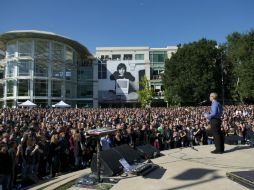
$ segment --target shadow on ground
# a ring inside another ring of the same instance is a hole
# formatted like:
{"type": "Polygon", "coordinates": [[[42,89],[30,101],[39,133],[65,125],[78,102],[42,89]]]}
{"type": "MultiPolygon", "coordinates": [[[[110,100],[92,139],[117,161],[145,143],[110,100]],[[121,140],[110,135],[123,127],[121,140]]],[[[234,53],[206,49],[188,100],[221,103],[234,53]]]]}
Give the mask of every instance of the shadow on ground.
{"type": "Polygon", "coordinates": [[[197,168],[193,169],[190,169],[174,177],[174,179],[181,180],[196,180],[201,178],[208,174],[214,173],[217,170],[208,169],[204,169],[197,168]]]}
{"type": "Polygon", "coordinates": [[[240,150],[250,149],[254,148],[250,146],[246,146],[240,145],[241,146],[237,146],[231,149],[225,151],[225,153],[228,153],[240,150]]]}
{"type": "Polygon", "coordinates": [[[209,178],[201,181],[190,183],[184,185],[173,187],[169,189],[164,189],[167,190],[173,190],[184,189],[188,188],[193,187],[194,190],[195,188],[194,186],[209,182],[215,180],[222,178],[223,178],[222,176],[218,176],[216,173],[217,170],[208,169],[194,168],[195,169],[190,169],[174,177],[174,179],[181,180],[187,180],[185,181],[192,180],[196,180],[200,179],[209,174],[210,175],[212,175],[209,178]]]}
{"type": "Polygon", "coordinates": [[[161,179],[165,173],[166,171],[167,170],[162,167],[160,167],[158,168],[154,171],[145,176],[144,177],[144,178],[155,179],[161,179]]]}

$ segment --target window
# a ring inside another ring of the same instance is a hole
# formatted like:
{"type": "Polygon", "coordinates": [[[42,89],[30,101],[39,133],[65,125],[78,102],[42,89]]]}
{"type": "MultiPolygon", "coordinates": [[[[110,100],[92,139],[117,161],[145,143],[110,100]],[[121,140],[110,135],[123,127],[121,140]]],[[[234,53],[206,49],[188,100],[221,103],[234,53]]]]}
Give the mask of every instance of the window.
{"type": "Polygon", "coordinates": [[[13,94],[14,90],[13,91],[14,85],[14,81],[13,80],[9,80],[8,82],[7,80],[7,96],[11,96],[15,95],[13,94]]]}
{"type": "Polygon", "coordinates": [[[30,82],[29,80],[25,80],[22,79],[18,80],[18,96],[29,96],[29,88],[30,90],[29,86],[30,82]]]}
{"type": "Polygon", "coordinates": [[[30,64],[31,66],[30,61],[20,61],[18,64],[18,76],[29,76],[30,74],[30,64]]]}
{"type": "Polygon", "coordinates": [[[162,64],[164,63],[167,56],[167,53],[163,51],[161,52],[150,52],[150,61],[155,64],[160,63],[158,64],[162,64]]]}
{"type": "Polygon", "coordinates": [[[48,76],[48,64],[47,60],[39,59],[35,59],[34,64],[34,74],[35,76],[46,77],[48,76]]]}
{"type": "Polygon", "coordinates": [[[54,97],[61,97],[61,93],[62,81],[52,81],[52,91],[51,96],[54,97]]]}
{"type": "Polygon", "coordinates": [[[31,56],[32,52],[32,40],[19,40],[18,43],[19,48],[18,53],[19,51],[19,56],[31,56]]]}
{"type": "Polygon", "coordinates": [[[40,80],[38,79],[34,81],[34,95],[37,96],[48,96],[48,81],[46,80],[40,80]]]}
{"type": "Polygon", "coordinates": [[[65,55],[66,54],[65,56],[65,60],[69,62],[73,62],[73,51],[70,47],[66,47],[65,55]]]}
{"type": "Polygon", "coordinates": [[[121,55],[119,54],[113,54],[112,56],[112,60],[121,60],[121,55]]]}
{"type": "Polygon", "coordinates": [[[8,58],[13,57],[15,56],[16,48],[16,41],[13,41],[7,44],[7,51],[6,49],[7,53],[7,57],[10,57],[8,58]]]}
{"type": "Polygon", "coordinates": [[[61,61],[57,60],[56,59],[53,63],[52,61],[52,77],[57,78],[63,78],[64,74],[63,70],[64,71],[63,63],[61,61]]]}
{"type": "Polygon", "coordinates": [[[132,60],[132,54],[124,54],[124,58],[122,59],[127,60],[132,60]]]}
{"type": "Polygon", "coordinates": [[[65,97],[68,98],[73,98],[71,97],[75,96],[76,92],[75,90],[77,86],[76,83],[66,82],[65,87],[65,92],[66,90],[65,95],[65,97]]]}
{"type": "Polygon", "coordinates": [[[110,59],[109,55],[101,55],[100,59],[103,61],[110,60],[110,59]]]}
{"type": "Polygon", "coordinates": [[[64,46],[61,44],[57,43],[53,42],[55,43],[52,43],[52,60],[63,60],[64,50],[64,46]]]}
{"type": "Polygon", "coordinates": [[[4,92],[4,87],[3,83],[0,83],[0,98],[3,98],[4,92]]]}
{"type": "Polygon", "coordinates": [[[78,80],[81,81],[92,80],[93,78],[93,68],[91,67],[80,67],[78,70],[78,80]]]}
{"type": "Polygon", "coordinates": [[[13,107],[14,105],[14,101],[12,100],[8,100],[6,101],[7,107],[13,107]]]}
{"type": "Polygon", "coordinates": [[[135,60],[144,60],[144,54],[135,54],[135,60]]]}
{"type": "Polygon", "coordinates": [[[93,101],[85,101],[81,100],[83,101],[77,101],[77,104],[78,108],[84,107],[87,108],[91,107],[92,109],[93,105],[93,101]]]}
{"type": "Polygon", "coordinates": [[[79,84],[78,87],[78,97],[81,98],[92,98],[93,96],[93,84],[91,83],[87,83],[85,84],[79,84]]]}
{"type": "Polygon", "coordinates": [[[0,79],[3,79],[4,77],[4,71],[5,73],[4,67],[0,66],[0,79]]]}
{"type": "Polygon", "coordinates": [[[69,68],[68,70],[66,67],[65,76],[66,80],[71,80],[72,79],[73,73],[72,74],[73,71],[69,68]]]}
{"type": "MultiPolygon", "coordinates": [[[[46,99],[34,99],[34,103],[37,104],[38,107],[46,107],[48,104],[48,100],[46,99]]],[[[56,101],[56,103],[57,103],[57,102],[56,101]]]]}
{"type": "Polygon", "coordinates": [[[105,55],[105,60],[109,60],[110,59],[109,55],[105,55]]]}
{"type": "Polygon", "coordinates": [[[65,67],[65,76],[66,80],[74,80],[76,75],[77,69],[76,71],[77,66],[76,68],[73,63],[69,62],[66,62],[65,67]]]}
{"type": "Polygon", "coordinates": [[[152,76],[151,74],[151,80],[161,80],[161,75],[163,71],[161,68],[155,68],[153,69],[152,70],[152,74],[151,72],[152,76]]]}
{"type": "Polygon", "coordinates": [[[49,41],[43,40],[36,40],[35,43],[35,50],[34,54],[36,58],[39,58],[43,60],[48,60],[49,58],[49,41]]]}
{"type": "Polygon", "coordinates": [[[107,77],[107,65],[104,63],[100,63],[99,61],[98,68],[98,79],[106,79],[107,77]]]}
{"type": "Polygon", "coordinates": [[[6,66],[7,67],[6,70],[7,74],[6,72],[7,77],[14,77],[14,67],[15,63],[13,61],[9,61],[6,66]]]}

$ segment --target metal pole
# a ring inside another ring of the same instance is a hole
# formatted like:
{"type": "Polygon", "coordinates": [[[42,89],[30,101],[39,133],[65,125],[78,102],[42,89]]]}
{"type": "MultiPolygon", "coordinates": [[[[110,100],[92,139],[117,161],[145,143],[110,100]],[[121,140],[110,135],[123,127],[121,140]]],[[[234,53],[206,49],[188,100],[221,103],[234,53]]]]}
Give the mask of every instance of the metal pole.
{"type": "Polygon", "coordinates": [[[224,63],[223,58],[224,60],[223,55],[223,51],[221,54],[221,73],[222,77],[221,75],[222,89],[222,104],[224,107],[224,63]]]}
{"type": "Polygon", "coordinates": [[[101,136],[97,137],[97,180],[99,184],[100,182],[101,179],[100,178],[100,165],[101,167],[100,158],[100,137],[101,136]]]}

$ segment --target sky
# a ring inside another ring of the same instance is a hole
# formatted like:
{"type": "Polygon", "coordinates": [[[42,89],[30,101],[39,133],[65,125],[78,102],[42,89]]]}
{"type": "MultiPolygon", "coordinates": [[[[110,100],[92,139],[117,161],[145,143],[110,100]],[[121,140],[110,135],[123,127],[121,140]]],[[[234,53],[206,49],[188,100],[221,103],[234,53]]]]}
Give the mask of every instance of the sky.
{"type": "Polygon", "coordinates": [[[40,30],[52,32],[68,37],[79,42],[88,48],[94,54],[96,47],[127,46],[137,46],[164,47],[187,43],[204,38],[215,40],[219,43],[225,42],[227,35],[233,32],[247,32],[254,28],[254,0],[1,0],[0,17],[0,34],[12,30],[40,30]]]}

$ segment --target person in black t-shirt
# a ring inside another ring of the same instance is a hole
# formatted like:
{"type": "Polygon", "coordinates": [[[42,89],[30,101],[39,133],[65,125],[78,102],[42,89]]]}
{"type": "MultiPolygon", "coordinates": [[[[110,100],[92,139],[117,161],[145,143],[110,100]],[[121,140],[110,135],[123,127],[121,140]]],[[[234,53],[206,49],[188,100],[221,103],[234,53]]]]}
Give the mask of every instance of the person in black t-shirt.
{"type": "Polygon", "coordinates": [[[2,186],[2,190],[8,190],[10,185],[11,176],[12,168],[12,161],[11,157],[8,152],[8,148],[6,143],[2,143],[1,141],[0,148],[0,167],[0,185],[2,186]]]}

